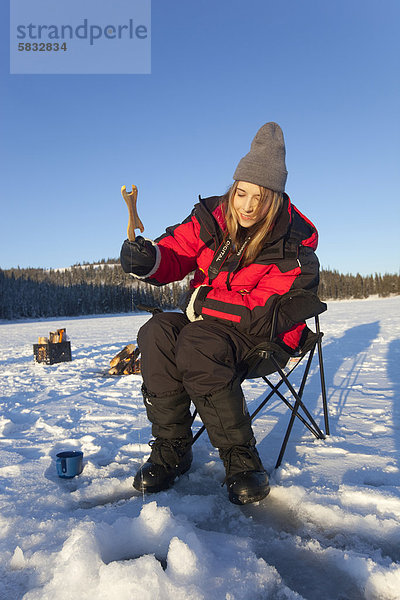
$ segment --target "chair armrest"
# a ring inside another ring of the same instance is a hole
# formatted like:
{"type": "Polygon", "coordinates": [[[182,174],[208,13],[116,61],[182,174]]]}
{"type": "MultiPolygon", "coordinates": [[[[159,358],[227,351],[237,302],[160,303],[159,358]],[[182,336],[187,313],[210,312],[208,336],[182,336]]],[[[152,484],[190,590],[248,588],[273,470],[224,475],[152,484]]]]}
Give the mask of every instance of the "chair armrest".
{"type": "Polygon", "coordinates": [[[274,309],[272,321],[271,334],[271,342],[278,334],[288,330],[298,323],[301,323],[326,311],[327,307],[326,303],[322,302],[315,293],[308,290],[295,290],[284,294],[277,299],[274,309]]]}

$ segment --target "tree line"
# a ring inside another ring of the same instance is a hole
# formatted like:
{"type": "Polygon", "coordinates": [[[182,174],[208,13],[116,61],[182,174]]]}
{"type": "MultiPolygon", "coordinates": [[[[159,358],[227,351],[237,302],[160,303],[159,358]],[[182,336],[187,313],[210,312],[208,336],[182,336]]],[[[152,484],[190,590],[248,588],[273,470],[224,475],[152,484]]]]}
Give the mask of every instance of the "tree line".
{"type": "MultiPolygon", "coordinates": [[[[129,312],[140,310],[142,306],[153,307],[160,307],[167,310],[177,309],[181,306],[189,287],[189,276],[182,282],[175,282],[164,286],[156,287],[133,278],[123,272],[119,264],[113,259],[103,260],[98,264],[75,265],[71,268],[50,270],[28,268],[0,269],[0,319],[36,318],[129,312]]],[[[366,298],[373,294],[382,297],[400,294],[400,274],[377,274],[368,276],[341,274],[336,271],[321,269],[319,295],[322,300],[360,298],[366,298]]]]}
{"type": "Polygon", "coordinates": [[[322,300],[345,299],[359,299],[366,298],[372,295],[376,295],[380,297],[388,297],[392,295],[400,295],[400,274],[378,274],[365,276],[348,274],[342,274],[335,270],[328,270],[322,269],[320,275],[320,283],[318,293],[322,300]]]}

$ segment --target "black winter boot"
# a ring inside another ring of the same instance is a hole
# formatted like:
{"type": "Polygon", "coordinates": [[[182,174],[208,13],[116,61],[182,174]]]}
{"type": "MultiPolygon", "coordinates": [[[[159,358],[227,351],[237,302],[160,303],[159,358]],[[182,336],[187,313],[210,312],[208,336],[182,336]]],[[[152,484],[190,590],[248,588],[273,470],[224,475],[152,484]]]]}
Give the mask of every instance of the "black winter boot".
{"type": "Polygon", "coordinates": [[[226,477],[222,485],[226,483],[230,501],[235,504],[241,505],[254,502],[261,500],[267,496],[270,490],[268,476],[262,464],[254,442],[243,445],[238,445],[227,448],[223,448],[219,449],[220,456],[223,461],[226,472],[226,477]]]}
{"type": "Polygon", "coordinates": [[[138,471],[134,479],[133,487],[137,490],[141,492],[155,493],[170,488],[174,482],[176,477],[181,475],[188,471],[191,465],[192,459],[192,438],[168,439],[158,437],[148,443],[152,447],[152,451],[148,460],[138,471]]]}

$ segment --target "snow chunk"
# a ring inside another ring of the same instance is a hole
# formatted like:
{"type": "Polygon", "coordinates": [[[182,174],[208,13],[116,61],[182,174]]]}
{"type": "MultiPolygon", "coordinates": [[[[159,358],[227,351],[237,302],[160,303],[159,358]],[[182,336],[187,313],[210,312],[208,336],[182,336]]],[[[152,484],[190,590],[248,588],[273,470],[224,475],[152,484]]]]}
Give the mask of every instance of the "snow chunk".
{"type": "Polygon", "coordinates": [[[156,501],[153,501],[143,507],[140,516],[140,523],[143,528],[143,533],[155,535],[162,535],[166,528],[171,522],[171,512],[169,508],[165,507],[158,507],[156,501]]]}
{"type": "Polygon", "coordinates": [[[11,559],[9,564],[11,569],[13,570],[17,570],[25,568],[26,564],[25,558],[22,549],[18,546],[17,546],[11,559]]]}
{"type": "Polygon", "coordinates": [[[187,578],[187,577],[197,573],[199,569],[196,554],[191,550],[187,544],[175,536],[171,541],[167,557],[168,573],[177,578],[187,578]]]}

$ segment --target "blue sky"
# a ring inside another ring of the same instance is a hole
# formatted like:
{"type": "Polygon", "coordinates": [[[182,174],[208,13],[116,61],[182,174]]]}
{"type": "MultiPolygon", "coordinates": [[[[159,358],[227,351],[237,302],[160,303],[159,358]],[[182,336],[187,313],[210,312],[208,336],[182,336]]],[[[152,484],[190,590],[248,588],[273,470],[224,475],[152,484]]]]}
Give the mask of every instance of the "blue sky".
{"type": "Polygon", "coordinates": [[[399,202],[400,174],[400,117],[399,34],[400,3],[396,0],[339,0],[332,2],[317,0],[152,0],[152,71],[150,75],[9,75],[9,13],[4,2],[1,7],[0,120],[1,184],[0,267],[63,267],[79,262],[118,256],[126,231],[128,213],[120,193],[121,185],[137,184],[139,191],[138,209],[148,238],[159,236],[167,226],[185,219],[200,195],[222,194],[231,183],[233,173],[259,127],[267,121],[277,121],[283,129],[287,146],[288,192],[294,204],[316,224],[320,234],[319,258],[323,267],[351,273],[400,272],[399,202]]]}

